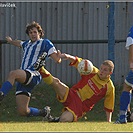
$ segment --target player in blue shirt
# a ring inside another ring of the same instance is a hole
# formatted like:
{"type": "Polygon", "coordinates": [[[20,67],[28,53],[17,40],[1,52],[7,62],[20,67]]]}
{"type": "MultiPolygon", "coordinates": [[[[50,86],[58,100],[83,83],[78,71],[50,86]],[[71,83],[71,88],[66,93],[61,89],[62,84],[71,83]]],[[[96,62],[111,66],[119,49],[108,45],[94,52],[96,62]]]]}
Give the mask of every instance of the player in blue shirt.
{"type": "MultiPolygon", "coordinates": [[[[120,105],[119,118],[115,123],[121,124],[126,123],[127,123],[127,115],[128,107],[130,104],[132,95],[131,91],[132,93],[133,83],[133,26],[132,26],[129,31],[126,42],[126,49],[130,50],[129,51],[129,64],[130,70],[125,80],[125,83],[124,84],[122,93],[120,97],[120,105]]],[[[130,118],[131,121],[133,121],[133,115],[131,115],[130,118]]]]}
{"type": "Polygon", "coordinates": [[[38,84],[40,83],[42,78],[39,72],[35,70],[34,69],[34,65],[38,58],[45,52],[47,55],[47,57],[51,57],[55,62],[60,63],[61,61],[58,52],[51,41],[47,39],[42,39],[42,37],[44,34],[44,32],[39,24],[33,21],[32,23],[27,25],[26,28],[26,34],[29,36],[30,40],[24,42],[20,40],[12,40],[12,38],[10,37],[6,37],[6,39],[8,43],[16,46],[23,49],[23,56],[21,65],[20,69],[14,70],[10,72],[6,82],[5,81],[0,89],[0,102],[5,97],[12,88],[15,82],[17,83],[16,86],[16,100],[18,113],[23,116],[42,116],[46,117],[48,116],[50,112],[50,109],[47,105],[44,109],[40,109],[42,110],[32,107],[28,107],[30,99],[32,89],[38,84]]]}

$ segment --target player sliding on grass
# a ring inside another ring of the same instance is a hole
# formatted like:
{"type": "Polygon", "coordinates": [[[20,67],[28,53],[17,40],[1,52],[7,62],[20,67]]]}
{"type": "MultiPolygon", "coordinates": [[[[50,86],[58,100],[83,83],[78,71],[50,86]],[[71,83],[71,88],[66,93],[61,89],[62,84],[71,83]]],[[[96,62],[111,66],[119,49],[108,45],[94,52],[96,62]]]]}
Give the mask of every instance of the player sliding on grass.
{"type": "Polygon", "coordinates": [[[51,57],[54,61],[59,63],[61,62],[61,58],[58,56],[58,52],[55,48],[51,41],[47,39],[42,39],[42,37],[44,34],[44,33],[41,27],[38,23],[34,22],[31,22],[33,23],[27,25],[26,28],[26,32],[30,39],[30,40],[23,42],[19,40],[12,40],[11,37],[6,37],[7,42],[20,48],[23,48],[24,53],[20,69],[14,70],[10,72],[6,82],[4,82],[0,90],[0,98],[1,102],[2,100],[8,93],[12,88],[15,82],[17,82],[16,89],[16,100],[18,113],[23,116],[48,116],[50,112],[50,108],[47,106],[43,109],[42,110],[32,107],[28,107],[30,100],[31,92],[34,87],[38,84],[39,84],[42,78],[39,72],[35,70],[34,71],[34,67],[37,67],[38,64],[34,65],[38,58],[45,52],[47,55],[47,57],[51,57]]]}
{"type": "MultiPolygon", "coordinates": [[[[81,117],[87,112],[91,110],[95,104],[103,98],[104,98],[104,110],[106,111],[107,121],[111,123],[112,114],[114,107],[115,88],[112,81],[111,82],[110,76],[113,72],[114,66],[113,62],[109,60],[105,60],[101,65],[99,70],[95,67],[94,67],[92,72],[88,75],[81,75],[81,80],[76,84],[72,87],[70,88],[59,80],[59,79],[53,76],[43,67],[40,68],[39,71],[45,83],[51,85],[54,89],[57,94],[58,98],[58,99],[64,106],[64,111],[60,117],[54,118],[49,121],[54,122],[71,122],[76,121],[81,117]]],[[[77,68],[78,63],[83,59],[66,54],[62,54],[59,56],[63,59],[71,60],[70,61],[70,66],[73,66],[77,68]]]]}

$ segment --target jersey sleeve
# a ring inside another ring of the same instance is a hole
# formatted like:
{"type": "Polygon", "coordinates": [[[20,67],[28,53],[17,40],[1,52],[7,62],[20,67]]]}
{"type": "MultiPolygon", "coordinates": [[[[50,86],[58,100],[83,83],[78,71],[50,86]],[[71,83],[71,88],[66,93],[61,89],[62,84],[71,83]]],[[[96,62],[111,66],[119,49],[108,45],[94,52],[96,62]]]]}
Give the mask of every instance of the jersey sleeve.
{"type": "Polygon", "coordinates": [[[70,63],[69,65],[72,66],[76,67],[77,69],[78,63],[82,61],[82,58],[80,58],[76,56],[75,59],[75,61],[70,63]]]}
{"type": "Polygon", "coordinates": [[[22,40],[20,43],[21,47],[22,46],[24,42],[22,40]]]}
{"type": "Polygon", "coordinates": [[[126,49],[129,49],[129,46],[133,44],[133,27],[131,27],[131,29],[129,31],[126,41],[126,47],[125,45],[126,49]]]}
{"type": "Polygon", "coordinates": [[[57,51],[55,47],[54,48],[54,44],[49,40],[47,39],[43,40],[45,41],[45,52],[49,53],[48,54],[49,57],[52,53],[57,53],[57,51]]]}
{"type": "Polygon", "coordinates": [[[25,48],[29,41],[29,40],[25,41],[21,41],[20,44],[24,50],[24,48],[25,48]]]}
{"type": "Polygon", "coordinates": [[[108,112],[113,112],[114,108],[115,94],[115,88],[112,82],[110,81],[109,85],[108,83],[108,88],[107,92],[105,96],[104,105],[104,110],[108,112]]]}

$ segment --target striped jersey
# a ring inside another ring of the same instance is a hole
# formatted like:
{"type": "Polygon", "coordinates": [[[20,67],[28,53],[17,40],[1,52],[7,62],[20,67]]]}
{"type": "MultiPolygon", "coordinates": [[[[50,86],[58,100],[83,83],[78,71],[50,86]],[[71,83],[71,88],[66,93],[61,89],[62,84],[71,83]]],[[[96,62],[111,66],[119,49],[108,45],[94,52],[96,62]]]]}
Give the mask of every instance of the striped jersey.
{"type": "MultiPolygon", "coordinates": [[[[98,75],[99,69],[94,66],[92,73],[91,73],[87,75],[81,75],[81,80],[70,89],[72,89],[76,90],[80,96],[81,99],[83,103],[83,107],[85,112],[90,111],[97,102],[104,98],[104,109],[109,112],[113,112],[114,108],[115,91],[115,88],[110,78],[104,79],[106,80],[101,80],[98,75]]],[[[76,57],[76,61],[72,63],[69,64],[77,68],[78,63],[83,59],[81,58],[76,57]]]]}
{"type": "Polygon", "coordinates": [[[49,55],[48,56],[53,53],[56,52],[57,52],[53,44],[50,40],[46,39],[41,39],[39,40],[35,41],[37,42],[31,42],[31,40],[26,41],[21,43],[23,50],[24,54],[23,52],[23,57],[21,65],[21,69],[25,70],[26,69],[34,70],[33,67],[34,63],[36,62],[39,57],[40,56],[41,56],[43,52],[45,52],[49,55]]]}

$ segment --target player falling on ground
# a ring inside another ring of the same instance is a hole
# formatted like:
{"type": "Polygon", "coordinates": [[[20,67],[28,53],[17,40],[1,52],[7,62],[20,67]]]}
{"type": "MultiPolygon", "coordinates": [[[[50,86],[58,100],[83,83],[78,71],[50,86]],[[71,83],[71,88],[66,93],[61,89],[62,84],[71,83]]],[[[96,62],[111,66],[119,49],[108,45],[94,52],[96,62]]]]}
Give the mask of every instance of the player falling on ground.
{"type": "MultiPolygon", "coordinates": [[[[57,94],[58,98],[58,99],[64,106],[64,111],[60,117],[55,119],[54,118],[49,121],[56,122],[72,122],[76,121],[81,117],[87,112],[91,110],[97,102],[104,98],[104,109],[106,113],[107,118],[106,118],[108,122],[111,122],[112,114],[114,107],[115,88],[112,81],[111,82],[110,76],[113,72],[114,66],[113,62],[109,60],[105,60],[101,65],[100,70],[95,67],[94,67],[92,72],[88,75],[81,75],[81,80],[71,88],[70,88],[59,80],[59,79],[51,75],[44,67],[38,68],[39,71],[42,76],[45,83],[51,85],[54,89],[57,94]]],[[[64,59],[66,59],[70,61],[70,66],[73,66],[77,68],[78,63],[83,59],[66,54],[61,54],[60,57],[64,59]]]]}
{"type": "Polygon", "coordinates": [[[37,65],[35,66],[34,65],[38,58],[45,52],[46,52],[47,57],[51,57],[54,61],[60,63],[61,61],[60,57],[58,56],[58,52],[51,41],[47,39],[42,39],[44,32],[39,24],[35,22],[31,22],[33,23],[27,25],[26,28],[26,33],[29,37],[29,40],[22,42],[24,41],[16,40],[12,40],[12,38],[10,37],[6,37],[7,42],[20,48],[23,48],[23,52],[24,52],[20,69],[14,70],[10,72],[6,82],[4,82],[0,90],[0,98],[1,102],[2,100],[8,93],[12,88],[15,82],[17,82],[16,89],[16,101],[18,113],[23,116],[48,116],[50,112],[50,109],[47,105],[46,108],[40,110],[40,109],[32,107],[29,107],[29,105],[31,94],[32,89],[38,84],[40,83],[42,78],[39,72],[33,69],[38,66],[37,65]]]}

